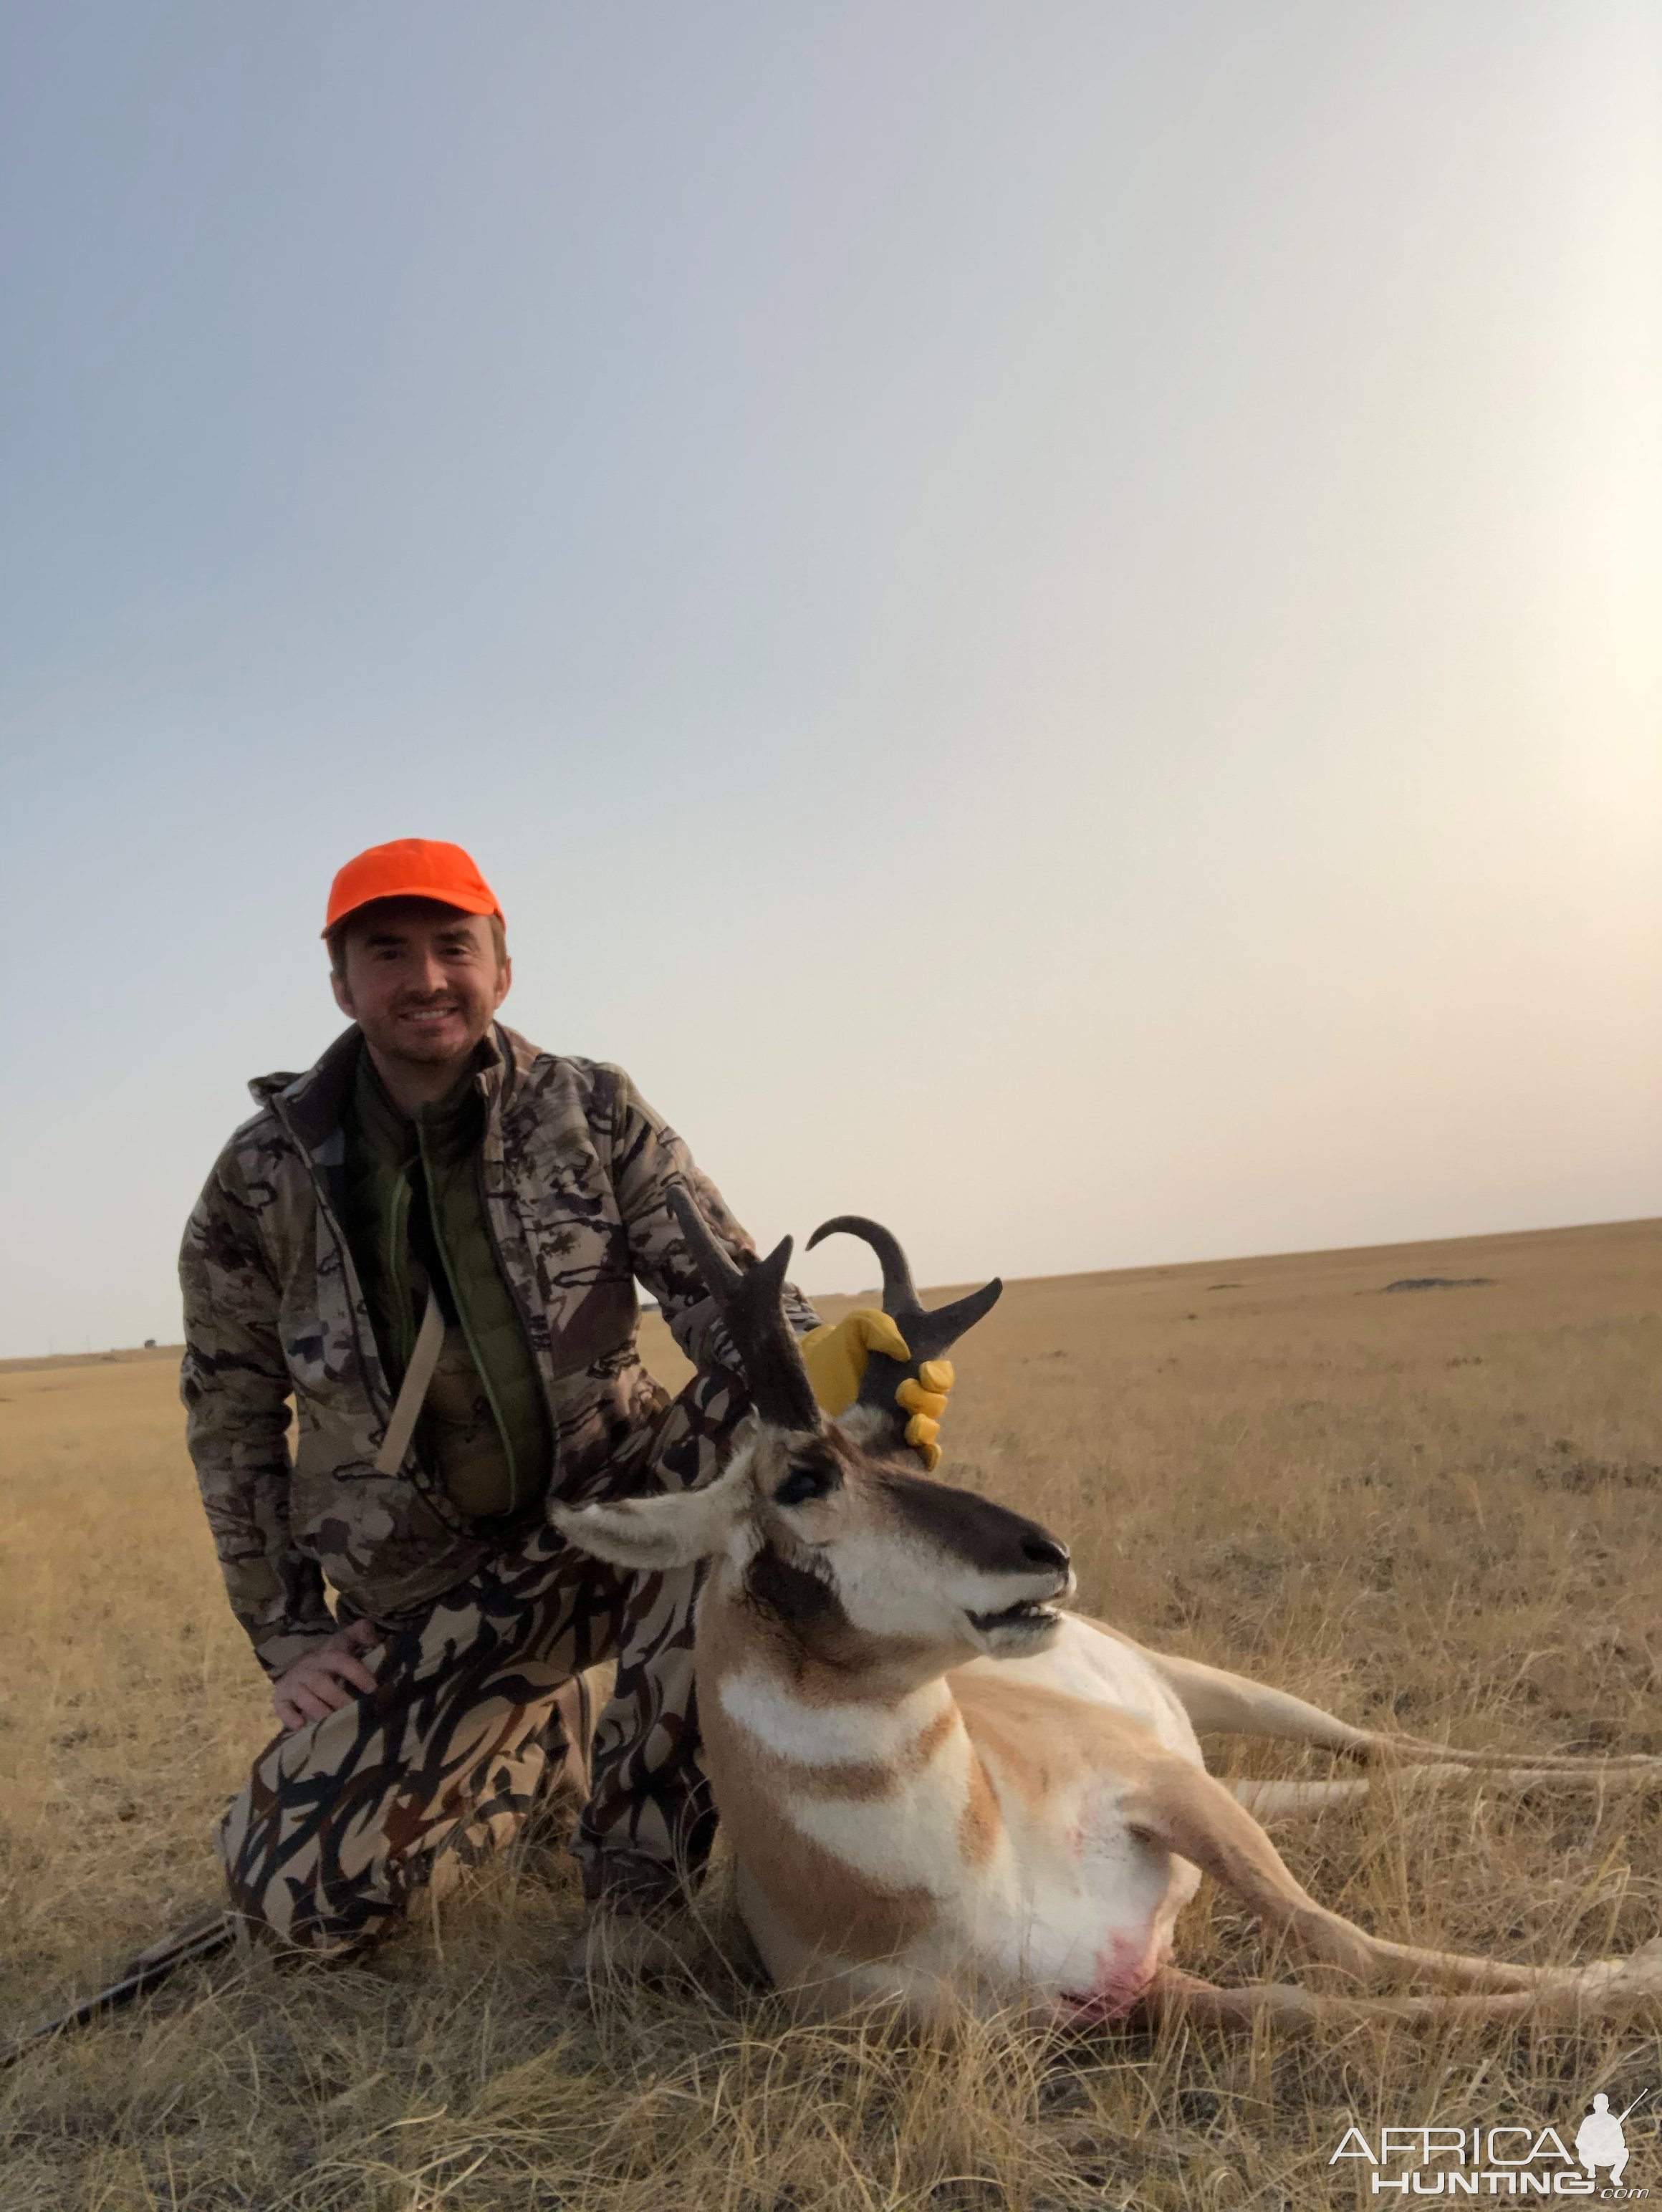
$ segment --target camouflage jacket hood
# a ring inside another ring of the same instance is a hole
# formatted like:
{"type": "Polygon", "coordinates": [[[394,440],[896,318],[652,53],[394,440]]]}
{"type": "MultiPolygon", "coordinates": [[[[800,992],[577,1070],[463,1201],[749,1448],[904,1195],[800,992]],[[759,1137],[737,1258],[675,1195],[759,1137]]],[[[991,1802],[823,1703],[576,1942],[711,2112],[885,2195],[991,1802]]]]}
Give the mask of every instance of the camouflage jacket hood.
{"type": "MultiPolygon", "coordinates": [[[[352,1612],[385,1621],[421,1606],[473,1573],[501,1541],[484,1539],[412,1452],[392,1477],[374,1470],[393,1401],[341,1221],[344,1109],[362,1042],[351,1028],[303,1075],[271,1074],[250,1085],[260,1110],[235,1133],[216,1164],[186,1229],[180,1261],[187,1340],[181,1381],[190,1448],[232,1602],[269,1671],[278,1672],[334,1627],[323,1595],[326,1577],[352,1612]]],[[[683,1145],[617,1067],[540,1051],[501,1025],[479,1047],[476,1074],[487,1105],[481,1155],[487,1220],[547,1396],[556,1448],[550,1498],[569,1503],[599,1489],[620,1439],[654,1417],[665,1401],[636,1352],[637,1277],[654,1293],[681,1347],[700,1368],[732,1357],[667,1200],[681,1182],[736,1253],[751,1253],[749,1241],[683,1145]]]]}

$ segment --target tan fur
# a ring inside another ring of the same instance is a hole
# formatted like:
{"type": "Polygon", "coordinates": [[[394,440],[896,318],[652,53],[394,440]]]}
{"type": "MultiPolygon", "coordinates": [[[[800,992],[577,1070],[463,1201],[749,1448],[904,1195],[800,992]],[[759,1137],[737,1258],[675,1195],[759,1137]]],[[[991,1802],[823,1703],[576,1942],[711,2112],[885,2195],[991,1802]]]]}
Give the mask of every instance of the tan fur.
{"type": "MultiPolygon", "coordinates": [[[[717,1786],[732,1843],[743,1865],[801,1949],[802,1965],[817,1968],[833,1959],[884,1960],[898,1956],[928,1927],[936,1909],[933,1897],[918,1885],[888,1889],[863,1878],[830,1851],[805,1838],[790,1825],[780,1807],[785,1792],[774,1762],[761,1761],[746,1781],[729,1770],[726,1789],[717,1786]]],[[[796,1977],[776,1971],[782,1982],[796,1977]]]]}
{"type": "Polygon", "coordinates": [[[1056,1795],[1059,1783],[1074,1776],[1082,1765],[1113,1773],[1128,1782],[1140,1780],[1161,1748],[1147,1729],[1124,1714],[1032,1684],[1001,1681],[995,1674],[958,1670],[947,1677],[973,1742],[983,1759],[995,1763],[1001,1778],[1014,1784],[1030,1808],[1038,1811],[1056,1795]]]}
{"type": "Polygon", "coordinates": [[[983,1864],[992,1853],[1002,1825],[1001,1815],[984,1760],[977,1758],[971,1768],[968,1790],[959,1829],[959,1849],[965,1865],[972,1869],[983,1864]]]}

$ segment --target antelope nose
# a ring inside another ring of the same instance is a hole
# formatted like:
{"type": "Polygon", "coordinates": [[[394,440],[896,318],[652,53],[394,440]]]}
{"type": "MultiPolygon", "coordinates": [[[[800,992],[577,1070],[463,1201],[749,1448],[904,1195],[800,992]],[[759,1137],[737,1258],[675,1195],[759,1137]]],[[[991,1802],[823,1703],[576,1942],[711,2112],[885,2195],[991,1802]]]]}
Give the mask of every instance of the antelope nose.
{"type": "Polygon", "coordinates": [[[1040,1534],[1029,1538],[1024,1545],[1024,1556],[1034,1566],[1066,1571],[1069,1567],[1070,1553],[1067,1545],[1046,1534],[1040,1534]]]}

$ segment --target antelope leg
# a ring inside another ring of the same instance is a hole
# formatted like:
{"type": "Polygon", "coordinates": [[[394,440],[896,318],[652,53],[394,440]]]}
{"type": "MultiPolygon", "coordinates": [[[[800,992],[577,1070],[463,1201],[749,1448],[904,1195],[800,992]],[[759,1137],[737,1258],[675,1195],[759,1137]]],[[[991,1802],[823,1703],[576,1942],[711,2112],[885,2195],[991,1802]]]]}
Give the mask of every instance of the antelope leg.
{"type": "Polygon", "coordinates": [[[1152,2023],[1203,2020],[1233,2027],[1251,2027],[1262,2020],[1282,2032],[1391,2019],[1410,2024],[1456,2020],[1489,2021],[1525,2017],[1538,2006],[1534,1993],[1403,1995],[1382,1997],[1355,1997],[1318,1994],[1291,1983],[1271,1982],[1227,1988],[1166,1966],[1139,2001],[1138,2012],[1152,2023]]]}
{"type": "MultiPolygon", "coordinates": [[[[1379,1779],[1308,1780],[1240,1778],[1230,1786],[1237,1802],[1260,1821],[1319,1814],[1341,1806],[1361,1802],[1381,1788],[1379,1779]]],[[[1449,1762],[1409,1765],[1392,1776],[1389,1786],[1391,1793],[1413,1794],[1458,1785],[1497,1784],[1515,1791],[1568,1778],[1554,1770],[1524,1766],[1487,1769],[1449,1762]]]]}
{"type": "Polygon", "coordinates": [[[1626,1961],[1602,1961],[1580,1967],[1531,1966],[1385,1941],[1318,1904],[1299,1883],[1257,1822],[1221,1783],[1186,1761],[1170,1757],[1154,1763],[1123,1807],[1135,1832],[1191,1861],[1244,1903],[1269,1934],[1284,1938],[1309,1957],[1337,1967],[1361,1982],[1402,1983],[1422,1978],[1456,1989],[1553,1996],[1597,2009],[1662,1997],[1662,1939],[1657,1939],[1626,1961]]]}
{"type": "Polygon", "coordinates": [[[1495,1750],[1468,1750],[1419,1738],[1361,1729],[1293,1694],[1219,1668],[1150,1650],[1105,1623],[1090,1619],[1087,1624],[1118,1642],[1132,1645],[1178,1698],[1197,1732],[1242,1735],[1308,1744],[1365,1762],[1381,1758],[1516,1773],[1520,1787],[1556,1778],[1589,1781],[1662,1781],[1662,1758],[1641,1754],[1614,1757],[1555,1753],[1519,1754],[1495,1750]]]}

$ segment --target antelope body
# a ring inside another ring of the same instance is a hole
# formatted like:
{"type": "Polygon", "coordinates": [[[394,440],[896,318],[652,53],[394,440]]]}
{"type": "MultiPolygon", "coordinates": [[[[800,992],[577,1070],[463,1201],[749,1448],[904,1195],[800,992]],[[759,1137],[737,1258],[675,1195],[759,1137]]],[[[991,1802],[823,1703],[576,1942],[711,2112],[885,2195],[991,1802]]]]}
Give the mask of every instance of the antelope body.
{"type": "Polygon", "coordinates": [[[1198,1887],[1199,1873],[1136,1827],[1137,1789],[1149,1766],[1172,1757],[1199,1768],[1199,1750],[1185,1714],[1136,1658],[1080,1620],[1058,1620],[1050,1650],[1001,1661],[986,1656],[877,1701],[824,1667],[796,1668],[786,1654],[758,1654],[742,1587],[707,1596],[699,1626],[700,1707],[713,1785],[738,1863],[741,1910],[771,1974],[782,1986],[812,1990],[820,2010],[871,1997],[899,1996],[916,2013],[967,1994],[995,2005],[1034,1997],[1075,2014],[1121,2014],[1141,1996],[1169,1951],[1175,1916],[1198,1887]]]}
{"type": "MultiPolygon", "coordinates": [[[[1360,1730],[1288,1694],[1194,1662],[1166,1658],[1065,1607],[1075,1585],[1066,1545],[1032,1520],[910,1471],[892,1402],[897,1363],[887,1362],[838,1425],[820,1417],[778,1298],[790,1243],[742,1273],[684,1202],[681,1223],[747,1368],[758,1419],[717,1481],[697,1492],[587,1506],[559,1516],[570,1540],[639,1571],[709,1561],[696,1626],[697,1698],[712,1790],[737,1863],[740,1910],[769,1972],[808,2009],[827,2014],[873,1998],[897,2001],[916,2017],[965,2000],[985,2008],[1028,2003],[1079,2020],[1178,2006],[1230,2017],[1314,2018],[1340,2004],[1413,2016],[1458,2008],[1500,2017],[1544,2003],[1611,2008],[1662,1996],[1662,1942],[1625,1962],[1537,1970],[1383,1942],[1321,1906],[1296,1882],[1255,1815],[1317,1808],[1367,1790],[1366,1780],[1226,1786],[1205,1771],[1196,1729],[1277,1735],[1367,1760],[1390,1753],[1436,1784],[1475,1773],[1522,1782],[1662,1778],[1662,1760],[1594,1762],[1549,1756],[1528,1766],[1360,1730]],[[1427,1978],[1470,1994],[1376,2000],[1316,1996],[1292,1981],[1225,1990],[1184,1974],[1172,1963],[1173,1926],[1206,1870],[1277,1933],[1360,1982],[1427,1978]]],[[[885,1297],[917,1361],[939,1355],[996,1297],[999,1286],[927,1314],[888,1232],[852,1217],[832,1224],[867,1236],[884,1259],[885,1297]]]]}

